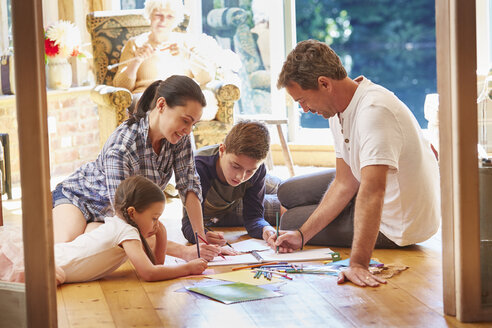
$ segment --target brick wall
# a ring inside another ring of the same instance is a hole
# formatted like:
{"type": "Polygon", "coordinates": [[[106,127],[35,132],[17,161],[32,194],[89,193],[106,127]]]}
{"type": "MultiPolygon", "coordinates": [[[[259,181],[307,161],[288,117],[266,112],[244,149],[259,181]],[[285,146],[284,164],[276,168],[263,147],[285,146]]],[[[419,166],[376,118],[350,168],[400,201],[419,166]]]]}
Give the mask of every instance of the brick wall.
{"type": "MultiPolygon", "coordinates": [[[[83,164],[96,158],[100,150],[97,106],[90,100],[90,87],[73,88],[68,91],[48,91],[48,123],[49,137],[50,169],[52,177],[66,176],[83,164]]],[[[10,140],[11,172],[13,185],[19,184],[20,180],[19,163],[19,146],[17,132],[17,124],[15,102],[15,96],[0,96],[0,133],[8,133],[10,140]]]]}

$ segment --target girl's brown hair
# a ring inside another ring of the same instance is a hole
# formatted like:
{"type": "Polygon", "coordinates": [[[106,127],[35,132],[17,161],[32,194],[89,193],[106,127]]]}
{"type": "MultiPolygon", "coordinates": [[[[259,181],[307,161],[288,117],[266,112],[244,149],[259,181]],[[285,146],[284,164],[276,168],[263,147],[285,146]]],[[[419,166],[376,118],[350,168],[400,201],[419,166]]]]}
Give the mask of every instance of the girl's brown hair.
{"type": "Polygon", "coordinates": [[[137,212],[145,211],[152,203],[165,201],[165,196],[161,189],[154,183],[148,179],[142,176],[132,176],[121,182],[116,191],[115,196],[115,210],[117,215],[139,231],[140,238],[144,247],[145,252],[153,264],[155,264],[155,257],[146,240],[142,235],[138,226],[132,219],[128,213],[128,207],[134,207],[137,212]]]}
{"type": "Polygon", "coordinates": [[[144,116],[145,118],[147,112],[155,108],[157,99],[161,97],[165,99],[168,106],[172,108],[176,106],[184,106],[186,102],[192,100],[198,102],[202,107],[206,107],[206,101],[200,86],[192,79],[186,76],[178,75],[174,75],[164,80],[157,80],[147,87],[138,102],[134,113],[130,113],[130,117],[127,122],[128,126],[140,121],[144,116]]]}

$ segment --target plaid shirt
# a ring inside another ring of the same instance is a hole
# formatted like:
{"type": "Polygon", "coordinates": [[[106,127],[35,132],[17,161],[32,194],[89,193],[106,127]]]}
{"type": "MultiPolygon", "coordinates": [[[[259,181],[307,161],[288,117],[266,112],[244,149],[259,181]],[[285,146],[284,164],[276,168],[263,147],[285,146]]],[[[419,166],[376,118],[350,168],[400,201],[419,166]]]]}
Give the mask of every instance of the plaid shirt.
{"type": "Polygon", "coordinates": [[[67,197],[71,202],[81,210],[86,220],[103,222],[105,216],[114,216],[114,197],[116,189],[120,183],[129,176],[140,175],[149,179],[158,185],[163,191],[171,177],[174,169],[176,185],[183,203],[188,191],[193,191],[201,201],[201,192],[200,179],[196,172],[192,148],[189,136],[183,136],[175,146],[163,138],[159,156],[154,152],[148,134],[149,129],[148,114],[145,118],[129,126],[124,122],[114,131],[105,144],[96,161],[86,163],[61,183],[63,195],[67,197]]]}

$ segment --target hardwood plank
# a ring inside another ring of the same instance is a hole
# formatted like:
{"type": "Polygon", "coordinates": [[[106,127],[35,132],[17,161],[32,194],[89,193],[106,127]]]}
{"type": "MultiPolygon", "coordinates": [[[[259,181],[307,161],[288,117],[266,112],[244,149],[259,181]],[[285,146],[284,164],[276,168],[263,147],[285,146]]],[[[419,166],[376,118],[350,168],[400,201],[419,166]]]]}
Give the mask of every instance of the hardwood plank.
{"type": "Polygon", "coordinates": [[[377,288],[366,288],[358,287],[350,283],[337,286],[336,277],[324,276],[312,276],[307,278],[312,286],[317,289],[330,304],[339,309],[354,326],[375,327],[391,327],[410,326],[443,327],[447,326],[444,318],[411,295],[393,283],[389,280],[387,285],[382,285],[377,288]]]}
{"type": "Polygon", "coordinates": [[[187,293],[179,293],[174,291],[194,283],[192,281],[197,281],[197,279],[189,278],[187,279],[182,278],[166,281],[151,283],[142,282],[142,285],[146,292],[148,297],[161,321],[164,327],[182,327],[187,326],[204,327],[205,320],[195,303],[195,298],[187,293]],[[190,282],[185,282],[189,279],[190,282]]]}
{"type": "MultiPolygon", "coordinates": [[[[143,283],[149,297],[157,310],[164,326],[175,327],[230,327],[232,321],[235,327],[253,327],[256,325],[243,310],[240,304],[236,304],[226,305],[219,302],[207,299],[191,293],[185,293],[175,292],[176,290],[187,286],[191,286],[204,279],[196,276],[155,283],[143,283]]],[[[219,271],[228,270],[223,267],[216,270],[219,271]]]]}
{"type": "Polygon", "coordinates": [[[114,322],[117,327],[128,326],[137,327],[135,326],[157,327],[161,327],[162,323],[157,315],[155,310],[139,280],[135,271],[128,260],[124,265],[114,272],[100,281],[100,286],[110,310],[114,322]]]}
{"type": "Polygon", "coordinates": [[[85,327],[89,328],[96,327],[115,327],[114,320],[110,311],[103,292],[98,281],[91,282],[76,284],[67,284],[59,287],[63,296],[65,310],[68,321],[69,327],[85,327]]]}
{"type": "Polygon", "coordinates": [[[65,310],[66,308],[65,303],[63,297],[62,289],[61,288],[57,288],[57,293],[56,291],[57,297],[57,316],[58,326],[59,328],[70,327],[66,311],[65,310]]]}
{"type": "Polygon", "coordinates": [[[307,282],[309,278],[308,275],[292,275],[294,280],[288,282],[280,288],[280,292],[284,295],[283,297],[245,303],[242,305],[244,309],[254,321],[257,327],[281,327],[285,326],[308,327],[319,327],[327,324],[331,327],[354,327],[338,308],[329,303],[317,289],[307,282]]]}

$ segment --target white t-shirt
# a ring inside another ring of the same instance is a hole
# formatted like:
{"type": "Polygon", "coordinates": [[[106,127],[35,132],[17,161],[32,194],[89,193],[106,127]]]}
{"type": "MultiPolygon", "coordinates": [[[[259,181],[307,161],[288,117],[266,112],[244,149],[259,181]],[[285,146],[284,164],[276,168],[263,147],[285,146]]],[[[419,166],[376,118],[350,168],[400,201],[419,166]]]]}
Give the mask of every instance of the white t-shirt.
{"type": "Polygon", "coordinates": [[[73,242],[54,244],[55,258],[55,263],[64,270],[66,277],[65,282],[81,282],[95,280],[99,279],[115,270],[125,262],[127,258],[126,254],[123,248],[119,246],[123,241],[130,240],[140,240],[139,234],[138,230],[117,217],[107,217],[102,225],[88,233],[80,235],[73,242]]]}
{"type": "Polygon", "coordinates": [[[398,245],[403,246],[425,241],[438,231],[440,223],[440,185],[438,164],[428,142],[424,137],[416,119],[406,105],[397,98],[393,93],[363,77],[356,78],[359,85],[350,103],[344,112],[337,116],[330,118],[330,126],[334,136],[336,156],[343,159],[350,167],[355,179],[361,181],[361,168],[371,165],[388,165],[387,183],[380,229],[383,234],[398,245]]]}

